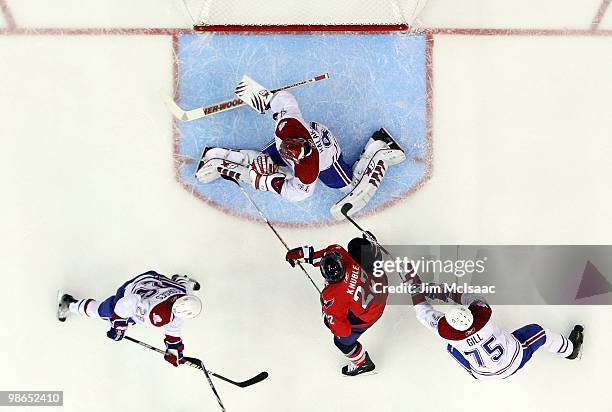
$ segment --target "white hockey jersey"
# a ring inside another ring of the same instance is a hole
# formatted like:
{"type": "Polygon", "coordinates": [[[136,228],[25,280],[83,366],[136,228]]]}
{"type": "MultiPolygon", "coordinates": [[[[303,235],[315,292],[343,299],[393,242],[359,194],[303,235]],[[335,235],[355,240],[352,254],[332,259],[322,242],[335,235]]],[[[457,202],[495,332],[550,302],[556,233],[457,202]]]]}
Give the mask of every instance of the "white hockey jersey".
{"type": "Polygon", "coordinates": [[[469,308],[474,318],[472,327],[465,331],[457,331],[450,326],[444,317],[443,313],[434,309],[429,303],[425,302],[415,306],[417,319],[424,325],[435,333],[469,362],[469,367],[460,362],[475,378],[482,380],[498,379],[507,377],[513,374],[520,366],[523,355],[523,349],[521,343],[510,333],[499,328],[493,320],[491,309],[482,296],[471,294],[463,294],[461,303],[469,308]]]}
{"type": "Polygon", "coordinates": [[[309,197],[312,193],[320,172],[334,166],[341,154],[341,149],[335,137],[324,124],[313,122],[306,122],[303,118],[295,97],[287,91],[282,91],[275,94],[270,104],[271,110],[276,123],[275,132],[275,144],[278,152],[283,139],[291,137],[299,137],[309,140],[316,149],[298,164],[283,158],[292,170],[293,176],[286,179],[281,190],[281,195],[291,201],[298,201],[309,197]]]}
{"type": "Polygon", "coordinates": [[[138,324],[164,328],[166,335],[180,337],[181,328],[183,320],[172,315],[172,306],[175,300],[189,292],[181,285],[164,276],[151,274],[150,272],[138,276],[122,287],[124,294],[116,303],[114,312],[118,317],[126,319],[130,318],[138,324]]]}

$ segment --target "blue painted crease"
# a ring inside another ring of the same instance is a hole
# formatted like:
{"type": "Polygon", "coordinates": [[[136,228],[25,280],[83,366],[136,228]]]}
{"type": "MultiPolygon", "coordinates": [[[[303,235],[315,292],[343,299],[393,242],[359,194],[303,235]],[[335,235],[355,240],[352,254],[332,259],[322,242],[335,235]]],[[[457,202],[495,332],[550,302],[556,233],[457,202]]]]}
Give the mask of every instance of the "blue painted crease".
{"type": "MultiPolygon", "coordinates": [[[[407,160],[401,164],[391,167],[376,195],[362,212],[367,212],[406,196],[426,175],[428,166],[417,159],[428,158],[425,36],[400,34],[358,35],[223,35],[181,35],[179,49],[179,88],[182,107],[195,108],[233,97],[232,91],[243,75],[247,74],[269,88],[275,88],[328,72],[330,79],[293,90],[306,120],[326,124],[340,143],[346,161],[350,164],[356,161],[364,145],[373,132],[384,125],[407,152],[407,160]]],[[[273,138],[274,122],[269,115],[260,115],[251,109],[243,107],[194,121],[180,123],[179,157],[196,160],[180,167],[179,178],[201,196],[235,215],[258,219],[257,213],[234,185],[222,180],[206,184],[198,183],[194,175],[201,152],[205,146],[260,150],[273,138]]],[[[274,194],[250,190],[254,198],[271,221],[297,225],[333,222],[329,208],[342,197],[342,193],[318,183],[314,195],[303,202],[291,203],[274,194]]]]}

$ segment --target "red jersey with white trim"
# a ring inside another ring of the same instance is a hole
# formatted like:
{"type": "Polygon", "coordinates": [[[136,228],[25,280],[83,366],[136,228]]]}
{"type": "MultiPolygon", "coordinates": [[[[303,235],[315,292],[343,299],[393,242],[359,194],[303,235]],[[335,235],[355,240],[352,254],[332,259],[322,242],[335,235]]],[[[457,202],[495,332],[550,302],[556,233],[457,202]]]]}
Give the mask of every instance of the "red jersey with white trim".
{"type": "Polygon", "coordinates": [[[474,318],[472,327],[465,331],[458,331],[452,328],[446,320],[443,313],[436,310],[427,302],[416,305],[417,319],[463,355],[470,365],[470,371],[475,378],[483,380],[504,378],[511,375],[519,368],[522,358],[522,347],[520,343],[511,333],[499,328],[493,320],[491,308],[481,296],[470,294],[462,294],[462,304],[468,307],[474,318]]]}
{"type": "Polygon", "coordinates": [[[287,91],[282,91],[275,94],[270,104],[271,110],[276,121],[275,132],[275,144],[278,151],[283,140],[290,137],[298,137],[308,140],[315,149],[298,164],[283,158],[292,170],[294,176],[286,179],[281,191],[281,196],[294,201],[304,199],[311,195],[320,172],[330,168],[338,159],[341,153],[340,147],[336,139],[325,125],[315,122],[306,122],[303,118],[295,97],[287,91]]]}
{"type": "Polygon", "coordinates": [[[142,274],[124,286],[124,296],[117,301],[114,310],[115,315],[123,319],[131,318],[138,324],[164,328],[166,335],[179,337],[183,321],[172,314],[172,306],[177,299],[187,294],[186,289],[181,285],[165,277],[147,274],[142,274]]]}
{"type": "Polygon", "coordinates": [[[344,337],[350,335],[352,328],[367,327],[371,326],[382,316],[386,303],[387,293],[382,293],[382,287],[388,284],[386,276],[376,277],[366,272],[348,253],[344,248],[338,245],[332,245],[314,253],[314,265],[319,266],[319,260],[323,255],[335,252],[341,255],[345,271],[345,275],[342,281],[326,285],[321,294],[321,302],[324,322],[335,336],[344,337]]]}

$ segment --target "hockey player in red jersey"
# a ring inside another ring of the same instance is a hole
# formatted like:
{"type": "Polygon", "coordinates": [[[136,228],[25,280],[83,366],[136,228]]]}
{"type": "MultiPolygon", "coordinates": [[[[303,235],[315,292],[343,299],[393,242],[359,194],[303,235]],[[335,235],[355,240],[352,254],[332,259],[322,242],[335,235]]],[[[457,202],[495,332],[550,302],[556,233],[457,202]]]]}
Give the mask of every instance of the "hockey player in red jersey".
{"type": "Polygon", "coordinates": [[[338,245],[332,245],[316,252],[313,247],[306,246],[293,249],[287,253],[286,260],[293,266],[298,262],[304,262],[319,267],[325,280],[325,285],[320,298],[324,322],[334,336],[334,343],[350,362],[341,369],[344,375],[353,376],[374,370],[375,366],[368,353],[357,339],[382,316],[388,295],[374,292],[387,285],[387,276],[374,277],[372,269],[375,261],[382,257],[377,245],[364,238],[354,238],[348,245],[348,251],[338,245]]]}
{"type": "Polygon", "coordinates": [[[487,303],[482,295],[445,292],[441,285],[429,284],[429,288],[424,290],[420,279],[413,269],[407,274],[408,283],[412,288],[412,299],[418,320],[447,344],[447,351],[474,379],[483,380],[502,379],[511,376],[524,366],[541,347],[556,356],[572,360],[578,357],[583,341],[583,327],[577,324],[567,338],[537,324],[529,324],[511,332],[499,328],[493,319],[491,307],[487,303]],[[440,300],[457,304],[445,314],[433,308],[426,299],[440,300]]]}
{"type": "Polygon", "coordinates": [[[183,357],[184,345],[181,336],[181,330],[183,321],[197,316],[202,311],[202,304],[200,299],[192,293],[201,288],[198,282],[183,275],[175,275],[171,278],[150,270],[127,281],[113,295],[101,302],[88,298],[78,300],[62,291],[58,291],[58,301],[57,316],[60,321],[64,322],[70,313],[105,320],[110,323],[110,328],[107,332],[107,337],[115,341],[119,341],[123,339],[130,324],[139,324],[156,327],[163,328],[165,332],[166,353],[164,359],[174,366],[179,366],[183,357]]]}

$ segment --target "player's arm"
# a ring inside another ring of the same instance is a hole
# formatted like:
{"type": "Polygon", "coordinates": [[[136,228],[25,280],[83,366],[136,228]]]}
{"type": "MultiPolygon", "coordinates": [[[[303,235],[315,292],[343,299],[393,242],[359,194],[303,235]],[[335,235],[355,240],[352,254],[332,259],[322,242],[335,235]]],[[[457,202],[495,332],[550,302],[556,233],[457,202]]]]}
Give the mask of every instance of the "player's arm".
{"type": "Polygon", "coordinates": [[[286,261],[293,267],[299,262],[311,264],[317,268],[323,255],[331,251],[339,248],[342,249],[342,247],[338,245],[331,245],[323,249],[317,251],[316,252],[312,246],[303,246],[291,249],[287,252],[286,257],[286,261]]]}
{"type": "Polygon", "coordinates": [[[164,357],[165,360],[174,366],[179,366],[183,358],[184,344],[181,337],[182,320],[175,317],[171,322],[164,326],[165,334],[164,342],[166,349],[166,353],[164,357]]]}
{"type": "Polygon", "coordinates": [[[351,333],[351,325],[348,319],[349,304],[339,297],[337,298],[327,298],[322,294],[321,299],[324,325],[328,327],[333,335],[337,337],[348,337],[351,333]]]}
{"type": "Polygon", "coordinates": [[[274,120],[278,120],[284,117],[295,117],[293,118],[303,119],[299,106],[296,99],[290,92],[286,91],[282,91],[275,93],[270,103],[271,110],[274,120]]]}
{"type": "Polygon", "coordinates": [[[421,287],[422,283],[420,277],[415,272],[411,266],[405,277],[407,283],[410,289],[411,297],[416,314],[416,319],[428,329],[438,335],[438,322],[444,315],[442,312],[438,311],[430,304],[426,301],[426,296],[421,287]]]}
{"type": "Polygon", "coordinates": [[[311,196],[314,191],[318,174],[318,157],[313,155],[313,160],[307,159],[304,164],[296,165],[293,176],[279,171],[270,171],[268,165],[259,166],[254,161],[249,170],[249,176],[253,187],[257,190],[273,192],[290,201],[295,202],[304,200],[311,196]]]}
{"type": "Polygon", "coordinates": [[[287,176],[284,180],[279,193],[282,197],[288,200],[293,202],[302,201],[310,197],[314,191],[316,180],[310,183],[303,183],[299,177],[295,176],[287,176]]]}

